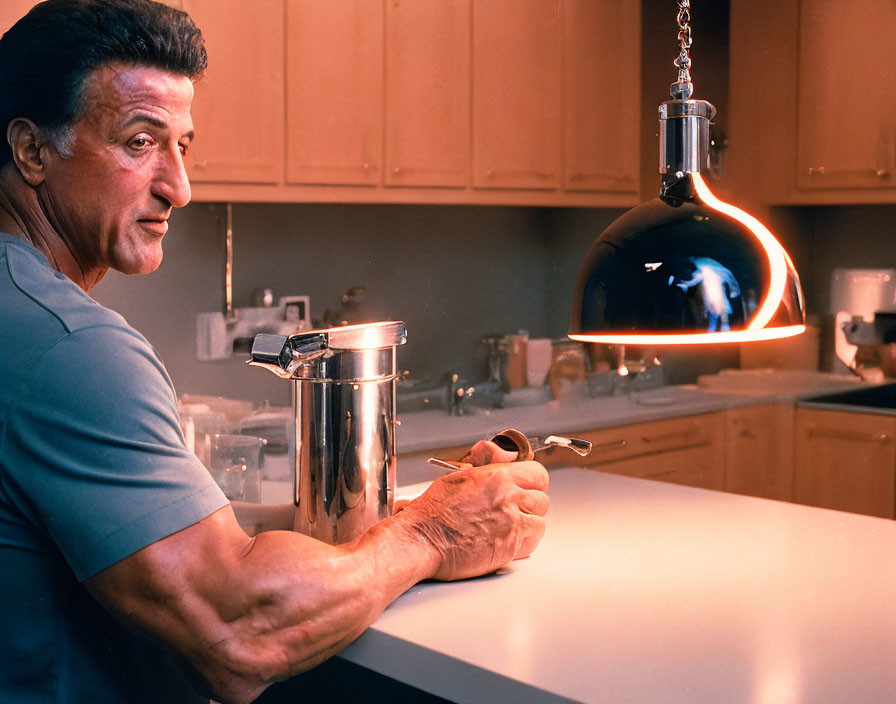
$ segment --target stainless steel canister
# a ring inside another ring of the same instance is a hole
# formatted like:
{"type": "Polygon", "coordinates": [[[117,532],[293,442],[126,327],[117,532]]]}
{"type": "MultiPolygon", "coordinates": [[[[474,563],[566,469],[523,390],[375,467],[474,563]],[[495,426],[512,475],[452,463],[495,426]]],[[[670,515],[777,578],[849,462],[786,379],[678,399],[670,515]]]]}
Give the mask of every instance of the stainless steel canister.
{"type": "Polygon", "coordinates": [[[255,337],[249,364],[267,368],[282,378],[293,381],[293,406],[295,426],[295,530],[332,544],[351,541],[376,522],[391,515],[396,474],[395,410],[396,404],[397,346],[406,343],[406,328],[403,322],[379,322],[303,332],[288,337],[262,334],[255,337]]]}

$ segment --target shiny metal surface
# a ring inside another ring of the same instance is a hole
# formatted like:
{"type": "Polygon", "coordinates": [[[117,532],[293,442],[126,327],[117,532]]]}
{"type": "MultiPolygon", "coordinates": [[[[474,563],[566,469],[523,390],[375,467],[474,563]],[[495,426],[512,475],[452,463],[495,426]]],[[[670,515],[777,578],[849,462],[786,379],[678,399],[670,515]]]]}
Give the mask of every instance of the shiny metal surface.
{"type": "Polygon", "coordinates": [[[710,123],[715,114],[715,108],[706,100],[673,100],[662,103],[659,107],[659,173],[697,173],[709,170],[709,143],[710,123]]]}
{"type": "MultiPolygon", "coordinates": [[[[721,333],[748,330],[770,286],[772,271],[769,259],[757,244],[756,237],[742,222],[722,212],[710,208],[695,194],[691,175],[665,183],[662,197],[635,207],[618,218],[602,233],[583,261],[572,302],[570,334],[601,331],[612,333],[721,333]]],[[[780,328],[804,324],[805,319],[798,276],[787,258],[783,294],[766,328],[780,328]]],[[[649,344],[661,344],[662,338],[652,338],[649,344]]]]}
{"type": "Polygon", "coordinates": [[[375,523],[391,514],[396,476],[395,408],[396,404],[397,346],[406,342],[406,329],[402,322],[386,322],[310,331],[290,336],[260,335],[255,338],[250,364],[262,367],[293,383],[293,413],[295,424],[294,488],[295,530],[332,544],[349,542],[375,523]]]}
{"type": "Polygon", "coordinates": [[[340,544],[354,539],[375,523],[391,514],[396,477],[395,402],[394,376],[385,379],[357,382],[295,380],[293,392],[294,415],[296,420],[295,489],[295,530],[332,544],[340,544]]]}

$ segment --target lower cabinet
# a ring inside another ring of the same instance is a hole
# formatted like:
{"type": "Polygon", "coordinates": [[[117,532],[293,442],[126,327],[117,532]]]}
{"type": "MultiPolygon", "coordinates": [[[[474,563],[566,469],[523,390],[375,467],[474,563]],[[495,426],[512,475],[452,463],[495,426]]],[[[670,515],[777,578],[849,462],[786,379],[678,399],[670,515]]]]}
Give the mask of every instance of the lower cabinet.
{"type": "MultiPolygon", "coordinates": [[[[587,429],[567,434],[592,442],[592,451],[586,458],[556,447],[539,453],[537,459],[547,466],[576,466],[633,477],[651,479],[887,518],[896,518],[896,416],[797,408],[791,403],[772,403],[741,407],[719,412],[599,429],[587,429]]],[[[410,466],[432,455],[448,458],[462,457],[469,448],[460,446],[403,455],[399,462],[410,466]]]]}
{"type": "Polygon", "coordinates": [[[793,501],[794,427],[795,410],[792,402],[746,406],[725,411],[725,491],[769,499],[793,501]]]}
{"type": "Polygon", "coordinates": [[[796,409],[794,499],[797,503],[894,519],[896,510],[896,417],[878,414],[796,409]]]}
{"type": "Polygon", "coordinates": [[[704,488],[723,490],[725,481],[724,444],[724,418],[721,412],[575,433],[571,434],[592,442],[592,451],[587,457],[578,457],[564,450],[553,450],[545,459],[547,463],[570,464],[621,475],[658,480],[704,488]]]}

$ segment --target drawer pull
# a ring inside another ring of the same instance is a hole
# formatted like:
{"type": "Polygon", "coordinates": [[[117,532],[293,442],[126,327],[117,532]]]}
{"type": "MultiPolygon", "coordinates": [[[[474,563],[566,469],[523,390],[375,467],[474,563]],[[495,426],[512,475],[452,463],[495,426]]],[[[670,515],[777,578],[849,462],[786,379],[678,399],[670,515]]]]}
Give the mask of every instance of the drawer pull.
{"type": "Polygon", "coordinates": [[[693,423],[686,429],[658,435],[650,436],[642,436],[642,441],[647,444],[666,443],[670,443],[675,440],[681,440],[689,444],[699,444],[700,438],[695,436],[700,427],[693,423]],[[695,442],[690,443],[691,439],[695,442]]]}
{"type": "Polygon", "coordinates": [[[604,443],[596,444],[592,444],[592,451],[599,450],[605,450],[622,449],[627,446],[627,439],[620,439],[604,443]]]}
{"type": "Polygon", "coordinates": [[[810,437],[815,436],[854,441],[873,441],[883,443],[887,443],[890,439],[889,433],[870,433],[845,430],[814,426],[809,426],[805,429],[810,437]]]}

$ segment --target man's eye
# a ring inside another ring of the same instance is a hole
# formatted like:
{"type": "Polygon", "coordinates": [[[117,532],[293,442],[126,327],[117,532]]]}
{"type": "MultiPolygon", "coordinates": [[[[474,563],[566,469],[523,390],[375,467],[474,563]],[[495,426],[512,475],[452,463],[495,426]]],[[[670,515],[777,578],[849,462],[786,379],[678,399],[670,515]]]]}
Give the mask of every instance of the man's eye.
{"type": "Polygon", "coordinates": [[[143,151],[150,147],[151,143],[149,139],[144,137],[138,137],[130,140],[129,146],[132,150],[137,151],[143,151]]]}
{"type": "Polygon", "coordinates": [[[181,154],[185,156],[188,153],[189,149],[189,144],[185,144],[181,143],[183,144],[179,144],[179,149],[181,153],[181,154]]]}

